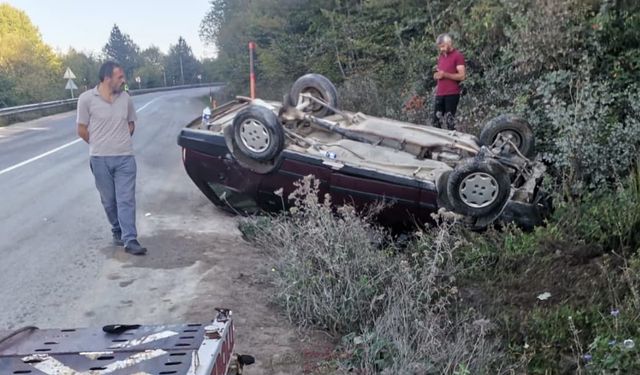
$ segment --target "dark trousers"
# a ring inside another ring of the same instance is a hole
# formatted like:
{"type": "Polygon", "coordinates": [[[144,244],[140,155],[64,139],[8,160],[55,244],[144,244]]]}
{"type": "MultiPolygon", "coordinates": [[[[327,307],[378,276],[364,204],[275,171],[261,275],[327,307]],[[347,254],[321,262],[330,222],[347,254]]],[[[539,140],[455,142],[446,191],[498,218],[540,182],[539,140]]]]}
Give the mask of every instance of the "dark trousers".
{"type": "Polygon", "coordinates": [[[459,94],[454,95],[436,96],[435,101],[433,119],[433,126],[445,129],[454,130],[455,126],[455,116],[460,98],[459,94]]]}

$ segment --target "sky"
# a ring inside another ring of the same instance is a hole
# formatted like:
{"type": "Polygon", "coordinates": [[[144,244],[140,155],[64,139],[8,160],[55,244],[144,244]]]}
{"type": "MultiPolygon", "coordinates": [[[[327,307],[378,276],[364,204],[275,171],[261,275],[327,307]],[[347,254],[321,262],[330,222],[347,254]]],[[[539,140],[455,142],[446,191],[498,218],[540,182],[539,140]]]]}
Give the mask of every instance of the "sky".
{"type": "Polygon", "coordinates": [[[211,6],[207,0],[182,0],[178,1],[160,0],[111,0],[107,1],[85,0],[0,0],[0,3],[6,3],[25,12],[40,32],[44,41],[57,51],[66,52],[69,47],[87,53],[92,52],[99,53],[107,42],[114,23],[118,25],[122,32],[127,34],[142,50],[154,44],[167,54],[170,45],[177,44],[179,36],[183,37],[191,48],[196,58],[215,57],[215,48],[202,42],[198,34],[200,23],[211,6]]]}

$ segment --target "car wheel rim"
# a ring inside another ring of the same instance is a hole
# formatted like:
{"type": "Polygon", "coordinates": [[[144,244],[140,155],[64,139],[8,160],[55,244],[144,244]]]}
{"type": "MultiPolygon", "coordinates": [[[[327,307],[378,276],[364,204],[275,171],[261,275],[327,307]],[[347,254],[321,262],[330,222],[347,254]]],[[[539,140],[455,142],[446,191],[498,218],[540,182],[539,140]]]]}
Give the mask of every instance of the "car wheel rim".
{"type": "Polygon", "coordinates": [[[476,172],[468,175],[462,182],[459,188],[460,196],[465,205],[475,208],[483,208],[492,204],[497,198],[499,190],[497,180],[492,176],[483,172],[476,172]]]}
{"type": "Polygon", "coordinates": [[[519,150],[522,144],[522,138],[518,132],[511,130],[506,130],[501,132],[500,131],[499,135],[502,136],[505,141],[508,140],[512,142],[519,150]]]}
{"type": "Polygon", "coordinates": [[[240,125],[240,137],[244,146],[253,152],[259,153],[265,151],[268,147],[270,143],[270,136],[267,129],[260,121],[253,119],[247,119],[240,125]]]}

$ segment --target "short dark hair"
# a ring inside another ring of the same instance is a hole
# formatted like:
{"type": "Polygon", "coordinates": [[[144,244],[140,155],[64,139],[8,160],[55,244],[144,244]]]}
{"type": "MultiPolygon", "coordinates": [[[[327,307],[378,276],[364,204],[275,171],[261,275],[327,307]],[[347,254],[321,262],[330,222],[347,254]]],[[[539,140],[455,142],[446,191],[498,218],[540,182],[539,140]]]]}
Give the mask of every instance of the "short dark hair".
{"type": "Polygon", "coordinates": [[[103,82],[106,77],[112,77],[112,76],[114,69],[118,68],[122,68],[121,65],[116,62],[112,61],[106,61],[106,62],[102,64],[99,70],[99,78],[100,82],[103,82]]]}

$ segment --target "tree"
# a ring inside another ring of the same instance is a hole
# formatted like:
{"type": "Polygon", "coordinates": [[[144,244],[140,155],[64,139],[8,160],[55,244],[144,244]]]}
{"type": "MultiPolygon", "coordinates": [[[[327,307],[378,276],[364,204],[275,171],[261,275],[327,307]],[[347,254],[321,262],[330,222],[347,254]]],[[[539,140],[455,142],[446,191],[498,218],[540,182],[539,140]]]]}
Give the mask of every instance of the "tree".
{"type": "Polygon", "coordinates": [[[134,75],[137,77],[141,77],[141,86],[145,88],[165,86],[165,64],[166,56],[161,52],[159,48],[155,46],[151,46],[140,53],[140,67],[135,70],[134,75]]]}
{"type": "Polygon", "coordinates": [[[177,44],[170,47],[166,62],[166,68],[167,80],[171,80],[171,83],[180,84],[197,83],[198,81],[197,75],[201,73],[201,64],[194,56],[191,48],[181,36],[180,36],[177,44]]]}
{"type": "Polygon", "coordinates": [[[59,60],[50,47],[44,43],[38,30],[31,22],[28,16],[23,12],[7,4],[0,4],[0,92],[0,105],[8,106],[54,99],[63,93],[63,86],[61,65],[59,60]]]}
{"type": "Polygon", "coordinates": [[[108,41],[103,50],[107,58],[115,61],[122,65],[127,78],[128,79],[132,77],[135,69],[139,67],[140,49],[131,39],[128,34],[122,33],[118,26],[114,24],[108,41]]]}
{"type": "Polygon", "coordinates": [[[166,57],[160,50],[157,46],[150,46],[150,47],[142,51],[140,55],[142,65],[160,65],[164,64],[164,61],[166,57]]]}
{"type": "Polygon", "coordinates": [[[72,48],[70,48],[67,53],[61,56],[63,68],[69,67],[77,77],[75,81],[79,87],[81,92],[97,85],[99,81],[98,73],[100,65],[100,61],[91,54],[87,55],[72,48]]]}

